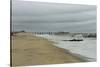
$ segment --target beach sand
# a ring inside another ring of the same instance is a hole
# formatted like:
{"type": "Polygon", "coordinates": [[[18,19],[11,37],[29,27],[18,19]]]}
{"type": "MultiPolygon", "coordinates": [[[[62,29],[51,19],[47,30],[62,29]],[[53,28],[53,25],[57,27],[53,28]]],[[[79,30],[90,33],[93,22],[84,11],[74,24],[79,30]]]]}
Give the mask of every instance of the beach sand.
{"type": "Polygon", "coordinates": [[[35,65],[50,64],[69,63],[74,63],[83,61],[82,59],[77,57],[77,56],[72,55],[74,54],[70,54],[70,52],[64,49],[56,47],[57,46],[51,45],[54,43],[52,42],[47,40],[47,39],[40,37],[33,36],[32,33],[26,33],[22,32],[24,33],[18,33],[12,36],[11,35],[12,42],[11,46],[12,45],[11,51],[12,51],[11,55],[12,53],[12,65],[15,66],[28,66],[35,65]]]}

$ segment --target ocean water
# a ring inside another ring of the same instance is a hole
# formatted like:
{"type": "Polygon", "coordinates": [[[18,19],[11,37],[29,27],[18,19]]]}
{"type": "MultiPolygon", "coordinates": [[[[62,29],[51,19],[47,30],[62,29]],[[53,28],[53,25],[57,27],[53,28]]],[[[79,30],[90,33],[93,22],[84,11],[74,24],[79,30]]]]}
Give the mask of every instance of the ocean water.
{"type": "MultiPolygon", "coordinates": [[[[27,32],[62,32],[60,31],[69,32],[96,32],[96,5],[86,5],[70,4],[65,4],[51,3],[35,2],[24,1],[20,1],[14,0],[12,4],[12,31],[21,31],[23,30],[27,32]]],[[[72,53],[76,53],[84,56],[87,57],[94,59],[96,59],[96,39],[90,38],[84,38],[83,37],[84,41],[78,42],[73,42],[63,41],[61,40],[72,39],[72,37],[68,36],[64,36],[50,35],[44,34],[46,35],[38,35],[36,36],[40,36],[56,42],[55,46],[66,49],[70,50],[72,53]]]]}
{"type": "Polygon", "coordinates": [[[57,43],[54,43],[55,46],[69,50],[72,54],[73,53],[79,54],[87,58],[84,58],[85,60],[90,61],[96,61],[96,38],[83,38],[83,41],[77,42],[73,41],[75,42],[67,41],[61,41],[64,40],[73,39],[73,37],[69,36],[61,35],[63,36],[54,35],[50,35],[44,34],[46,35],[35,35],[37,36],[46,38],[57,43]]]}

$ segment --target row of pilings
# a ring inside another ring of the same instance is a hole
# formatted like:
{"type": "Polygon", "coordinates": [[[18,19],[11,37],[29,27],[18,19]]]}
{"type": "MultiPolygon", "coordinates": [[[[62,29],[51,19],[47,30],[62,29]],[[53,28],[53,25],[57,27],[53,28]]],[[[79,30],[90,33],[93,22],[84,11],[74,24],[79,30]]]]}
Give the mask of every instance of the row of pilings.
{"type": "Polygon", "coordinates": [[[45,34],[49,34],[50,35],[55,34],[55,32],[33,32],[33,34],[41,34],[39,35],[45,34]]]}

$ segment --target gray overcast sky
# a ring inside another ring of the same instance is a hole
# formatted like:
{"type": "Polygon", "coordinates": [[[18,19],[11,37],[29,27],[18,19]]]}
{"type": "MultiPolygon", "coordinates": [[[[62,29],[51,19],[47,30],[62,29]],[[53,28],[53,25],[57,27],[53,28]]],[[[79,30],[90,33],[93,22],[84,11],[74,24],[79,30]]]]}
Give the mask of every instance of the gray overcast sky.
{"type": "Polygon", "coordinates": [[[40,32],[41,31],[51,31],[49,32],[56,31],[54,32],[58,31],[62,31],[77,32],[96,32],[96,6],[94,5],[79,5],[69,4],[65,4],[49,3],[40,2],[26,1],[20,1],[14,0],[12,4],[12,9],[13,19],[12,17],[13,30],[17,31],[19,30],[34,31],[32,32],[36,31],[40,32]]]}
{"type": "Polygon", "coordinates": [[[59,3],[65,3],[78,4],[83,4],[92,5],[96,5],[97,1],[98,0],[21,0],[24,1],[34,1],[47,2],[51,2],[56,3],[54,2],[59,3]]]}

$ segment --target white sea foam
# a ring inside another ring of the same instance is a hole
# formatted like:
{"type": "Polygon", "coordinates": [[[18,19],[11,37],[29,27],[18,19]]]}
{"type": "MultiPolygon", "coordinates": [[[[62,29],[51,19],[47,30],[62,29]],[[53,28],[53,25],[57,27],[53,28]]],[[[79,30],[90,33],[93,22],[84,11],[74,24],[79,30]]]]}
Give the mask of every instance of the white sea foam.
{"type": "Polygon", "coordinates": [[[67,41],[63,41],[61,40],[66,40],[74,38],[70,36],[65,35],[67,36],[63,35],[60,36],[56,35],[49,35],[45,34],[43,35],[35,35],[38,36],[43,37],[55,42],[57,43],[53,44],[58,47],[63,48],[69,50],[73,53],[79,54],[83,56],[88,57],[87,60],[90,61],[95,61],[96,59],[96,39],[94,38],[83,38],[83,41],[77,42],[67,41]]]}

